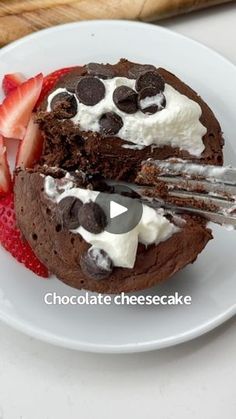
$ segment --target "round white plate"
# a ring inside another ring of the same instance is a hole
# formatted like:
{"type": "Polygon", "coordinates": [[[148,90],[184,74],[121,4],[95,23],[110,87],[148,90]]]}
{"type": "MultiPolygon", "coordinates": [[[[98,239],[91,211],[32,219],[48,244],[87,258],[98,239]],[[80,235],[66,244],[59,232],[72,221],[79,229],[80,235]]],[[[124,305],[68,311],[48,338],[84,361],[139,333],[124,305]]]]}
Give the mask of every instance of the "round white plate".
{"type": "MultiPolygon", "coordinates": [[[[235,260],[236,232],[231,232],[219,227],[214,227],[215,239],[211,241],[195,263],[181,272],[161,286],[145,291],[144,295],[151,294],[166,295],[176,293],[192,296],[192,304],[180,306],[121,306],[115,305],[47,306],[44,302],[44,293],[56,291],[60,295],[80,295],[86,293],[72,289],[55,279],[41,280],[15,261],[7,252],[0,248],[0,318],[17,329],[38,338],[61,346],[93,352],[119,353],[145,351],[165,347],[189,340],[212,329],[231,317],[236,313],[236,264],[235,260]]],[[[179,76],[202,95],[215,112],[222,125],[226,140],[225,153],[226,163],[236,164],[235,123],[236,95],[236,68],[229,62],[213,51],[198,43],[163,28],[146,24],[123,21],[92,21],[55,27],[26,37],[0,50],[0,78],[6,73],[18,71],[30,76],[42,71],[46,73],[61,67],[91,62],[116,62],[121,56],[138,62],[154,64],[165,67],[179,76]]]]}

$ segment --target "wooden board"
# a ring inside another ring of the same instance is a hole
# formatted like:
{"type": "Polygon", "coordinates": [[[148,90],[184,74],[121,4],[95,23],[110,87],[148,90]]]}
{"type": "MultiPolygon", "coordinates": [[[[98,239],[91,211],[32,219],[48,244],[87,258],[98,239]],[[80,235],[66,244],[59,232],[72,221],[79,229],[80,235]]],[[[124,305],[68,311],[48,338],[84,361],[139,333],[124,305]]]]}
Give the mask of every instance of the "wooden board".
{"type": "Polygon", "coordinates": [[[209,6],[230,1],[231,0],[0,0],[0,47],[34,31],[54,25],[82,20],[95,19],[128,19],[146,21],[152,21],[209,6]]]}

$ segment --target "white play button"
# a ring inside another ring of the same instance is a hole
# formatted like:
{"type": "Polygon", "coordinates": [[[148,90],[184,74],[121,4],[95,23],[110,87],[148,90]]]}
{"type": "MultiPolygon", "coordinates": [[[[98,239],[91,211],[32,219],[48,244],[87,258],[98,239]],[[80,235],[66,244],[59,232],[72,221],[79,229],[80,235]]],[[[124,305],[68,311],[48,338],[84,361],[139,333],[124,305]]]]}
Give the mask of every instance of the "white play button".
{"type": "Polygon", "coordinates": [[[128,208],[122,205],[121,205],[114,201],[110,201],[110,218],[112,219],[128,211],[128,208]]]}
{"type": "Polygon", "coordinates": [[[117,184],[114,188],[113,193],[99,193],[97,197],[95,202],[101,207],[106,215],[107,223],[105,230],[106,231],[113,234],[124,234],[130,231],[137,226],[141,219],[143,211],[143,206],[141,200],[129,197],[134,193],[133,190],[126,186],[117,184]]]}

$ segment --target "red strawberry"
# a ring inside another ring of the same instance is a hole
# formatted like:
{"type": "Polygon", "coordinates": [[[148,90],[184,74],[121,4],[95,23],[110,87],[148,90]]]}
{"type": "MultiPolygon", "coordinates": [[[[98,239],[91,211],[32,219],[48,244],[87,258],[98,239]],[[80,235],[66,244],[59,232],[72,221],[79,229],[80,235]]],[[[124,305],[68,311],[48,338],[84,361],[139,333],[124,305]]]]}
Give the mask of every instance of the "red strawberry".
{"type": "Polygon", "coordinates": [[[22,74],[18,73],[14,73],[10,74],[6,74],[3,79],[2,82],[2,86],[4,93],[6,96],[13,90],[17,87],[21,85],[26,79],[25,78],[22,74]]]}
{"type": "Polygon", "coordinates": [[[53,87],[56,83],[60,77],[66,74],[71,71],[74,67],[67,67],[55,71],[49,74],[45,77],[44,77],[42,90],[36,106],[36,108],[40,105],[43,100],[48,93],[53,87]]]}
{"type": "Polygon", "coordinates": [[[12,190],[12,181],[9,166],[7,159],[6,149],[3,138],[0,134],[0,196],[4,195],[12,190]]]}
{"type": "Polygon", "coordinates": [[[34,114],[32,114],[31,118],[28,125],[24,139],[19,144],[16,160],[16,167],[27,168],[32,168],[38,161],[42,153],[43,143],[43,138],[40,130],[38,126],[34,121],[34,114]]]}
{"type": "Polygon", "coordinates": [[[14,196],[12,192],[5,197],[0,200],[0,242],[5,249],[12,254],[13,257],[23,264],[29,269],[39,276],[47,278],[49,276],[47,268],[38,260],[28,243],[22,238],[20,230],[16,226],[16,221],[14,209],[14,196]]]}
{"type": "Polygon", "coordinates": [[[9,94],[4,100],[0,108],[0,133],[5,137],[10,138],[23,139],[25,135],[26,129],[31,116],[33,110],[41,92],[43,80],[43,76],[44,75],[40,74],[28,80],[13,90],[9,94]]]}

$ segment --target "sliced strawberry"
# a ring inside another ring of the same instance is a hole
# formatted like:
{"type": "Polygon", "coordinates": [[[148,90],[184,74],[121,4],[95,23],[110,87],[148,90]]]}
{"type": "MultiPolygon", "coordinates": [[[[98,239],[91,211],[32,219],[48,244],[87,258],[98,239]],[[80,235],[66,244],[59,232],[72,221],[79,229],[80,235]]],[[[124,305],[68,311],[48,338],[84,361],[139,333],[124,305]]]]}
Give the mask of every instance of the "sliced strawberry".
{"type": "Polygon", "coordinates": [[[26,129],[31,116],[33,110],[41,92],[43,80],[43,76],[44,75],[40,74],[28,80],[13,90],[11,92],[4,100],[0,108],[0,133],[5,137],[10,138],[23,139],[25,135],[26,129]]]}
{"type": "Polygon", "coordinates": [[[17,87],[21,85],[27,79],[20,73],[14,73],[10,74],[6,74],[3,79],[2,82],[2,86],[4,93],[6,96],[13,90],[17,87]]]}
{"type": "Polygon", "coordinates": [[[42,90],[36,106],[37,107],[39,106],[45,97],[48,93],[53,87],[59,79],[62,76],[66,74],[71,71],[74,67],[67,67],[55,71],[49,74],[45,77],[44,77],[42,90]]]}
{"type": "Polygon", "coordinates": [[[16,160],[16,167],[25,168],[32,168],[39,160],[42,153],[43,143],[43,138],[40,130],[38,126],[34,120],[34,114],[32,114],[31,118],[28,125],[24,139],[19,144],[16,160]]]}
{"type": "Polygon", "coordinates": [[[0,196],[4,195],[6,194],[12,190],[12,181],[9,166],[7,159],[6,147],[5,146],[3,137],[0,134],[0,196]]]}
{"type": "Polygon", "coordinates": [[[48,270],[38,259],[33,252],[31,248],[28,243],[22,237],[20,230],[16,226],[16,221],[14,207],[14,197],[12,192],[5,197],[0,200],[0,242],[5,249],[12,254],[13,257],[23,264],[29,269],[39,276],[46,278],[49,276],[48,270]]]}

